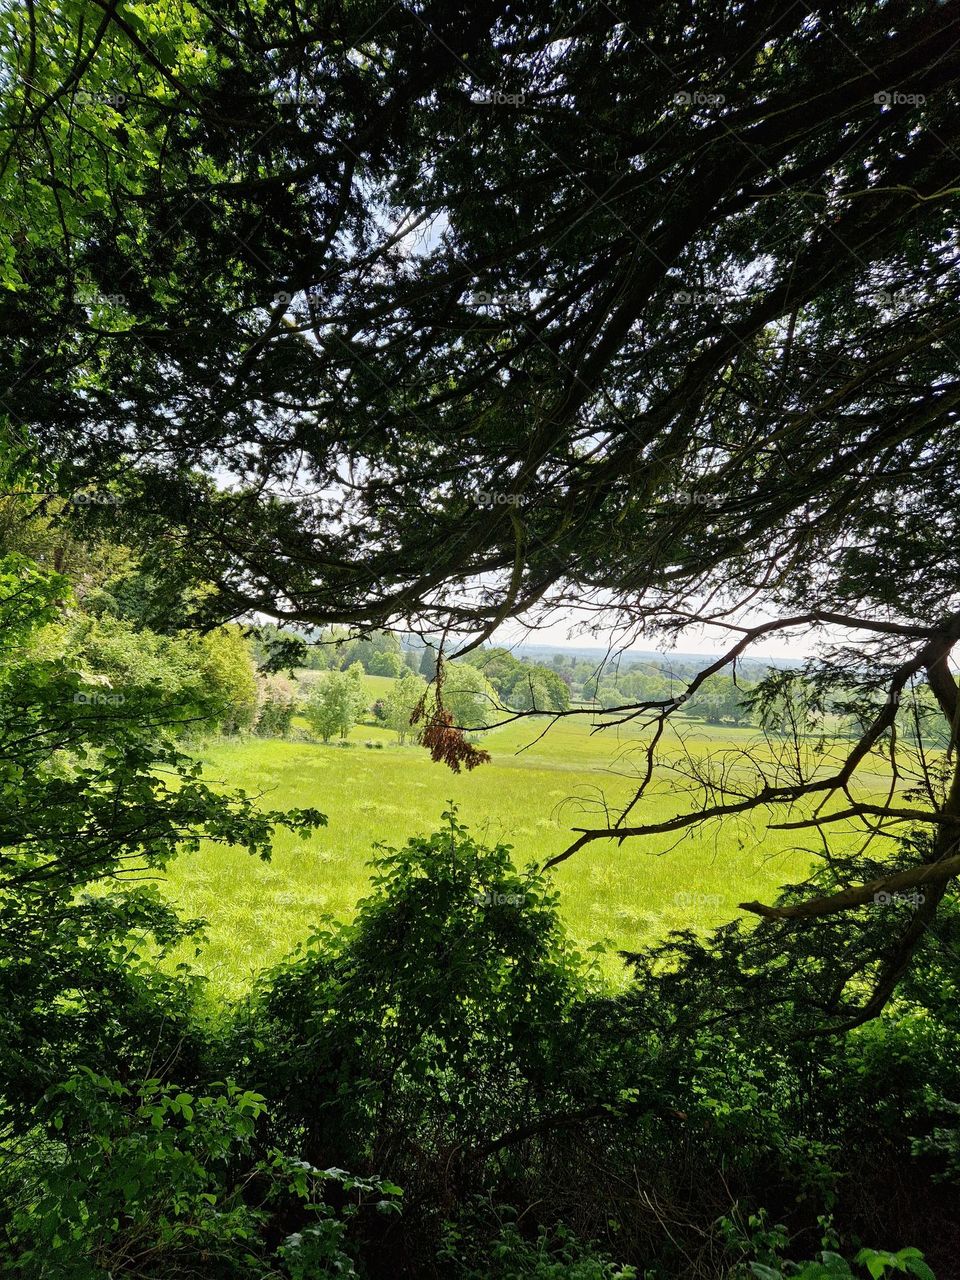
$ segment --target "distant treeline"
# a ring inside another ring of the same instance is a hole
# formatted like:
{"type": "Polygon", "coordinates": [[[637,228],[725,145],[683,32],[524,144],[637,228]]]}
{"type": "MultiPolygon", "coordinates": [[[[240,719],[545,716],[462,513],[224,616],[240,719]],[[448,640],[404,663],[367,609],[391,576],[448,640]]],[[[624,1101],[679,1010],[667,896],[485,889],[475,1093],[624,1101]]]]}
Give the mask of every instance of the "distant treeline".
{"type": "MultiPolygon", "coordinates": [[[[93,699],[119,698],[145,691],[176,710],[184,733],[287,735],[302,714],[315,737],[344,739],[357,721],[392,729],[400,742],[415,736],[408,718],[436,672],[438,649],[420,639],[380,630],[360,639],[336,628],[300,636],[271,624],[229,626],[205,635],[154,633],[139,614],[136,595],[113,587],[114,566],[87,564],[92,585],[65,616],[41,633],[47,646],[69,656],[93,699]],[[389,691],[373,697],[356,679],[360,673],[391,679],[389,691]],[[309,682],[295,678],[292,668],[325,673],[309,682]],[[280,656],[291,668],[278,669],[280,656]]],[[[544,662],[502,646],[484,646],[447,665],[443,699],[460,727],[476,731],[497,722],[505,711],[556,713],[572,709],[667,704],[682,699],[677,710],[684,718],[717,726],[756,726],[772,733],[804,732],[805,707],[826,712],[837,737],[858,733],[876,711],[868,699],[862,705],[832,700],[820,706],[816,687],[798,667],[779,668],[759,662],[744,665],[737,675],[719,674],[707,678],[691,695],[686,691],[710,658],[615,659],[604,664],[571,652],[556,652],[544,662]]],[[[926,746],[939,747],[936,708],[925,684],[906,702],[898,717],[898,732],[913,741],[921,733],[926,746]]]]}
{"type": "MultiPolygon", "coordinates": [[[[716,726],[755,726],[774,733],[802,732],[803,706],[817,693],[796,664],[776,665],[756,660],[739,663],[738,674],[710,675],[691,695],[686,692],[693,680],[714,660],[708,656],[641,658],[616,655],[604,662],[585,657],[581,653],[558,651],[542,662],[522,650],[486,645],[447,665],[448,681],[444,692],[460,725],[475,730],[497,720],[496,709],[552,713],[587,707],[603,709],[641,704],[667,704],[680,699],[679,712],[683,717],[716,726]]],[[[362,638],[351,637],[344,629],[333,628],[298,637],[271,624],[257,627],[250,637],[250,651],[260,670],[288,643],[300,669],[343,673],[351,669],[403,681],[405,688],[357,713],[361,720],[368,709],[376,722],[395,728],[402,741],[409,733],[407,714],[419,695],[418,684],[435,678],[438,648],[420,638],[379,631],[362,638]]],[[[924,684],[898,718],[898,730],[912,740],[921,732],[926,746],[939,746],[935,716],[924,715],[927,707],[933,708],[932,694],[924,684]]],[[[837,737],[858,733],[876,709],[868,702],[861,706],[830,700],[823,708],[832,718],[837,737]]],[[[266,700],[283,701],[283,677],[268,677],[266,700]]],[[[270,710],[267,723],[283,719],[270,710]]]]}

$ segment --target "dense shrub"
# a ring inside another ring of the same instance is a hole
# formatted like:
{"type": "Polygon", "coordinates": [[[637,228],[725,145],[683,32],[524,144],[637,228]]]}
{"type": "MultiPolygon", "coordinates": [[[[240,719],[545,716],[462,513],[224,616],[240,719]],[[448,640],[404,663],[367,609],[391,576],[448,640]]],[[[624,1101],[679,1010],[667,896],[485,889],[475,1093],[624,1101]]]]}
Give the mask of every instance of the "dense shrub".
{"type": "Polygon", "coordinates": [[[506,846],[484,847],[450,813],[445,830],[397,850],[381,849],[374,861],[374,890],[349,926],[326,920],[303,950],[266,976],[237,1019],[224,1062],[245,1062],[246,1083],[269,1098],[277,1143],[297,1142],[311,1161],[386,1172],[409,1190],[411,1209],[391,1239],[408,1275],[454,1275],[451,1240],[461,1239],[463,1275],[603,1276],[618,1258],[651,1277],[718,1278],[822,1251],[851,1261],[865,1239],[898,1248],[935,1237],[954,1187],[948,1100],[960,1089],[958,1017],[932,1018],[924,1011],[945,980],[932,954],[890,1014],[847,1038],[814,1035],[820,1012],[809,996],[812,973],[824,984],[846,954],[827,929],[812,952],[783,965],[783,928],[729,926],[707,941],[682,933],[630,959],[637,979],[618,994],[608,990],[571,946],[557,917],[557,897],[541,874],[516,869],[506,846]],[[492,1202],[537,1206],[503,1236],[494,1214],[480,1227],[463,1209],[478,1194],[492,1202]],[[763,1239],[745,1224],[766,1214],[779,1226],[763,1239]],[[822,1220],[833,1214],[837,1238],[822,1246],[822,1220]],[[891,1213],[890,1188],[902,1189],[898,1213],[891,1213]],[[562,1237],[568,1254],[550,1251],[562,1237]]]}
{"type": "Polygon", "coordinates": [[[258,706],[255,731],[259,736],[283,737],[288,734],[299,703],[296,689],[292,682],[279,675],[260,677],[258,688],[258,706]]]}
{"type": "Polygon", "coordinates": [[[79,697],[91,705],[138,707],[181,735],[198,735],[216,732],[235,733],[252,728],[257,714],[258,687],[252,658],[245,638],[237,627],[221,628],[204,635],[160,635],[124,619],[106,615],[95,617],[70,610],[44,627],[35,629],[20,660],[34,663],[61,660],[77,675],[79,697]]]}
{"type": "Polygon", "coordinates": [[[535,871],[517,872],[506,846],[481,846],[449,813],[445,830],[399,849],[381,849],[374,860],[374,893],[359,905],[353,924],[326,921],[302,951],[262,979],[253,999],[240,1018],[228,1061],[244,1056],[250,1064],[247,1077],[268,1098],[285,1137],[297,1136],[310,1160],[364,1169],[381,1166],[412,1192],[449,1207],[469,1190],[483,1186],[491,1163],[502,1162],[530,1125],[549,1123],[570,1104],[563,1083],[581,1054],[568,1014],[591,987],[591,972],[568,942],[556,915],[557,896],[535,871]]]}
{"type": "Polygon", "coordinates": [[[513,1222],[507,1222],[493,1239],[483,1239],[483,1232],[476,1236],[464,1225],[448,1225],[438,1257],[448,1268],[448,1274],[461,1280],[635,1280],[637,1273],[633,1267],[616,1264],[609,1257],[578,1240],[562,1227],[552,1232],[541,1230],[535,1240],[525,1238],[513,1222]]]}
{"type": "Polygon", "coordinates": [[[37,1112],[34,1126],[22,1141],[4,1143],[0,1190],[8,1214],[0,1260],[26,1280],[120,1280],[165,1280],[173,1276],[203,1275],[211,1280],[310,1280],[355,1274],[347,1240],[349,1220],[367,1207],[387,1213],[398,1208],[400,1188],[376,1179],[355,1179],[340,1170],[320,1170],[275,1150],[254,1156],[254,1132],[264,1109],[262,1098],[227,1081],[197,1094],[150,1079],[132,1089],[86,1070],[50,1092],[37,1112]],[[327,1198],[330,1189],[345,1205],[338,1214],[327,1198]],[[298,1229],[283,1232],[284,1222],[298,1229]]]}

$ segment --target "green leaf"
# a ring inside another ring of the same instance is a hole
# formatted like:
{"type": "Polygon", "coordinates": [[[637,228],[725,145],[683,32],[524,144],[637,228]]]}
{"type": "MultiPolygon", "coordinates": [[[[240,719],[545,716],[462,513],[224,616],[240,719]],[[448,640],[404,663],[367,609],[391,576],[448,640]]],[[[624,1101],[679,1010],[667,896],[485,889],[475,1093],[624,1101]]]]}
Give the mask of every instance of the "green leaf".
{"type": "Polygon", "coordinates": [[[918,1278],[918,1280],[936,1280],[934,1273],[923,1259],[922,1255],[917,1256],[912,1256],[907,1260],[906,1267],[907,1271],[918,1278]]]}

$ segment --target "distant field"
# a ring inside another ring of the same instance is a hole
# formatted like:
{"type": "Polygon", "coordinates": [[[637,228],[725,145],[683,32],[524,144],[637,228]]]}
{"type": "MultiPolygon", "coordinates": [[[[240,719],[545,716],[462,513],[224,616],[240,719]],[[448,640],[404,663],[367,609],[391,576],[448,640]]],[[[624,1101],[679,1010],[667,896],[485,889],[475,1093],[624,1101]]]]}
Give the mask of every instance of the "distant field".
{"type": "MultiPolygon", "coordinates": [[[[363,674],[363,684],[370,696],[371,702],[388,694],[393,683],[392,678],[385,676],[379,676],[363,674]]],[[[305,689],[323,677],[324,672],[317,670],[301,669],[295,673],[298,681],[305,689]]]]}
{"type": "MultiPolygon", "coordinates": [[[[454,775],[416,746],[396,746],[393,733],[361,724],[351,732],[352,747],[265,739],[227,740],[208,746],[202,754],[208,777],[262,796],[264,807],[315,806],[328,815],[330,825],[305,842],[281,832],[269,865],[240,852],[212,846],[182,858],[170,871],[167,889],[185,913],[208,918],[210,941],[199,962],[217,988],[236,995],[254,972],[290,951],[324,912],[346,917],[367,888],[369,852],[377,841],[396,845],[415,833],[435,829],[449,801],[459,804],[462,818],[488,839],[512,844],[517,862],[542,861],[570,843],[570,826],[598,823],[598,804],[615,806],[631,794],[639,740],[632,728],[596,736],[581,719],[558,722],[540,742],[530,745],[548,721],[539,719],[500,727],[484,737],[494,761],[468,774],[454,775]],[[382,749],[366,748],[364,741],[384,743],[382,749]]],[[[737,903],[749,898],[770,899],[782,882],[802,877],[812,860],[793,832],[764,836],[759,822],[728,822],[675,842],[655,838],[618,847],[604,841],[585,848],[555,871],[565,917],[574,936],[585,946],[601,940],[626,949],[680,927],[705,930],[737,914],[737,903]]],[[[756,737],[754,730],[709,728],[693,723],[685,726],[686,750],[696,755],[721,750],[736,754],[756,737]]],[[[645,821],[663,820],[682,808],[666,770],[640,809],[645,821]]],[[[678,743],[666,744],[667,755],[679,763],[683,757],[678,743]]]]}

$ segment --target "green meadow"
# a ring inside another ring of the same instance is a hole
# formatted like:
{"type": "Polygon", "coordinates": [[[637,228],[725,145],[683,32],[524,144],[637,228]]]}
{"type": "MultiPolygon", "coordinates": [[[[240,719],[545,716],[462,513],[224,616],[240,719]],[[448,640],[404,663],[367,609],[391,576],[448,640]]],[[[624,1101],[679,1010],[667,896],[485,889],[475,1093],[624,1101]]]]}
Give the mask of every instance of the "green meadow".
{"type": "MultiPolygon", "coordinates": [[[[368,885],[370,852],[378,841],[392,846],[437,827],[447,806],[457,804],[462,819],[489,841],[510,843],[518,864],[543,861],[568,847],[572,826],[602,824],[605,805],[613,811],[631,796],[642,761],[643,738],[633,725],[596,733],[588,718],[535,719],[507,724],[483,735],[493,762],[457,776],[416,745],[397,746],[393,732],[363,724],[354,727],[347,746],[260,738],[226,739],[207,744],[200,753],[208,779],[255,794],[265,808],[312,806],[327,814],[328,824],[306,841],[280,831],[269,864],[232,849],[208,844],[197,854],[184,856],[169,870],[166,889],[186,914],[208,920],[208,941],[197,961],[217,990],[235,996],[247,986],[255,972],[289,952],[325,913],[347,919],[368,885]]],[[[567,925],[580,944],[630,949],[677,928],[705,931],[737,915],[739,902],[756,898],[769,901],[783,882],[802,878],[812,864],[810,832],[767,832],[756,816],[748,821],[725,820],[686,834],[616,843],[601,840],[582,849],[554,871],[567,925]]],[[[688,721],[662,744],[663,764],[633,817],[640,822],[662,821],[691,806],[678,789],[687,758],[711,756],[747,777],[746,749],[769,758],[754,729],[719,728],[688,721]]],[[[389,682],[367,677],[373,698],[389,682]]],[[[612,978],[622,971],[614,955],[606,963],[612,978]]]]}

